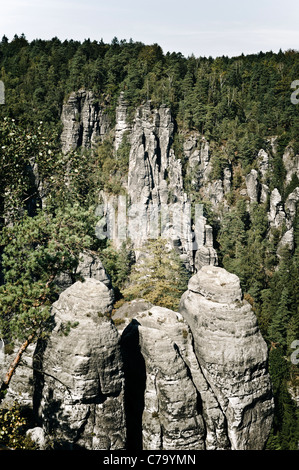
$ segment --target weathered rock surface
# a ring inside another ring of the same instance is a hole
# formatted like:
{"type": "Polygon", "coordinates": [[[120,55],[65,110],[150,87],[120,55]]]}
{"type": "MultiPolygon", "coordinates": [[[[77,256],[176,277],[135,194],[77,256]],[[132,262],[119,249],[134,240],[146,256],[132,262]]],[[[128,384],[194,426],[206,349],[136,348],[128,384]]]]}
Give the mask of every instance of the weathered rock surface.
{"type": "Polygon", "coordinates": [[[250,202],[258,202],[260,197],[260,184],[258,178],[258,174],[257,170],[253,169],[252,169],[245,179],[246,181],[247,193],[250,199],[250,202]]]}
{"type": "Polygon", "coordinates": [[[126,408],[128,423],[128,444],[142,448],[151,450],[158,449],[231,449],[244,450],[263,449],[272,426],[273,402],[270,380],[267,368],[267,347],[259,331],[256,318],[249,304],[243,301],[239,278],[219,267],[205,266],[190,279],[188,290],[182,297],[179,313],[164,308],[152,306],[141,299],[125,304],[117,310],[113,318],[121,335],[126,381],[126,408]]]}
{"type": "Polygon", "coordinates": [[[283,207],[282,198],[277,188],[274,188],[270,195],[270,207],[268,215],[268,219],[271,227],[275,227],[276,228],[281,227],[284,222],[285,222],[286,216],[285,212],[283,207]]]}
{"type": "Polygon", "coordinates": [[[203,226],[199,233],[202,233],[202,238],[196,236],[196,241],[198,242],[198,246],[196,246],[196,250],[195,259],[194,263],[195,271],[199,271],[202,266],[209,265],[213,265],[218,266],[218,258],[217,253],[213,246],[213,229],[210,225],[206,224],[206,220],[204,217],[202,223],[203,226]]]}
{"type": "Polygon", "coordinates": [[[53,316],[54,328],[45,346],[41,345],[37,348],[35,360],[38,370],[42,370],[42,374],[38,373],[36,381],[36,404],[46,435],[53,440],[55,448],[116,449],[125,449],[126,433],[124,410],[124,387],[123,368],[117,331],[105,314],[111,311],[113,297],[109,288],[104,283],[90,277],[83,282],[79,281],[61,293],[58,301],[53,304],[53,316]]]}
{"type": "MultiPolygon", "coordinates": [[[[132,204],[139,203],[147,204],[150,199],[157,203],[162,203],[167,204],[168,200],[168,186],[166,181],[167,171],[169,167],[169,159],[171,158],[170,145],[173,137],[174,125],[170,111],[167,107],[162,106],[158,109],[153,109],[149,101],[146,105],[142,106],[137,110],[132,130],[128,180],[128,192],[132,204]]],[[[182,187],[177,187],[170,182],[169,185],[175,192],[182,192],[182,187]]]]}
{"type": "MultiPolygon", "coordinates": [[[[60,273],[56,280],[56,284],[60,292],[71,286],[75,282],[76,278],[85,279],[92,278],[102,282],[108,287],[112,287],[110,278],[109,278],[98,255],[92,252],[85,251],[79,255],[79,261],[77,267],[72,274],[68,273],[60,273]]],[[[111,289],[111,295],[113,295],[113,291],[111,289]]]]}
{"type": "Polygon", "coordinates": [[[258,328],[256,318],[249,304],[243,300],[238,277],[229,273],[222,268],[210,266],[205,266],[190,279],[188,289],[182,296],[180,307],[180,311],[184,318],[190,326],[194,340],[195,353],[205,379],[213,391],[226,420],[227,426],[227,434],[232,449],[263,449],[272,425],[273,403],[270,380],[267,370],[267,347],[258,328]]]}
{"type": "Polygon", "coordinates": [[[122,142],[124,134],[130,132],[132,127],[131,126],[128,122],[127,116],[128,112],[128,105],[124,98],[124,96],[123,91],[120,95],[117,108],[116,109],[116,120],[115,129],[114,146],[117,151],[119,147],[122,142]]]}
{"type": "MultiPolygon", "coordinates": [[[[112,129],[105,112],[105,106],[100,106],[91,91],[80,90],[72,93],[64,105],[61,118],[63,125],[61,139],[63,152],[67,153],[76,148],[92,148],[94,143],[112,131],[114,139],[114,152],[118,149],[126,133],[131,147],[127,181],[122,182],[129,198],[127,216],[129,220],[129,227],[127,235],[137,249],[148,239],[167,234],[170,241],[179,239],[179,250],[186,266],[190,271],[194,271],[194,248],[192,242],[191,224],[190,217],[187,223],[185,214],[189,209],[190,202],[184,188],[182,161],[175,156],[173,146],[175,124],[170,109],[163,105],[157,109],[153,107],[151,102],[147,102],[137,108],[132,122],[128,120],[128,104],[121,92],[116,109],[114,130],[112,129]],[[159,224],[164,218],[163,212],[166,207],[168,222],[159,224]],[[170,205],[175,206],[173,211],[169,209],[170,205]]],[[[187,173],[191,179],[193,187],[204,191],[204,196],[217,203],[230,188],[231,172],[227,167],[225,174],[225,182],[208,182],[211,169],[209,142],[203,137],[194,132],[184,143],[183,158],[188,160],[187,173]],[[204,185],[208,183],[209,189],[205,192],[204,185]],[[220,196],[216,187],[215,187],[219,183],[220,196]]],[[[113,230],[108,234],[113,236],[117,246],[121,244],[117,231],[113,230]]],[[[201,262],[215,262],[215,256],[201,256],[201,262]]],[[[103,215],[107,220],[107,225],[114,225],[109,219],[109,211],[104,207],[103,215]]],[[[104,196],[104,202],[108,198],[104,196]]]]}
{"type": "Polygon", "coordinates": [[[187,324],[179,313],[165,308],[153,306],[149,308],[144,301],[140,300],[125,305],[117,311],[118,327],[122,334],[121,342],[124,360],[126,383],[126,404],[128,431],[128,449],[163,450],[184,450],[222,449],[229,448],[229,442],[226,433],[225,417],[219,407],[214,394],[204,378],[194,353],[192,335],[187,324]],[[120,317],[124,320],[125,324],[119,324],[120,317]]]}
{"type": "MultiPolygon", "coordinates": [[[[182,161],[175,156],[172,146],[174,135],[174,123],[170,109],[165,106],[155,109],[149,102],[137,109],[131,132],[131,148],[129,162],[128,184],[127,189],[131,204],[131,220],[137,219],[142,222],[131,231],[130,236],[136,247],[141,246],[144,239],[151,238],[149,230],[155,230],[157,222],[159,224],[155,236],[162,235],[174,243],[188,269],[194,270],[194,254],[195,250],[191,224],[190,202],[184,188],[182,161]]],[[[195,186],[207,180],[210,169],[209,162],[209,146],[207,141],[194,134],[184,143],[184,152],[189,161],[187,171],[195,186]]],[[[211,257],[203,256],[200,262],[216,263],[216,257],[211,253],[211,257]]],[[[196,246],[202,246],[206,242],[200,243],[197,239],[196,246]]]]}
{"type": "Polygon", "coordinates": [[[297,187],[293,192],[289,194],[285,202],[285,206],[286,218],[287,218],[286,222],[288,229],[291,229],[293,224],[296,213],[296,207],[297,203],[299,200],[299,187],[297,187]]]}
{"type": "Polygon", "coordinates": [[[298,179],[299,177],[299,154],[295,155],[293,150],[292,147],[288,146],[285,150],[283,156],[283,162],[286,172],[286,183],[289,183],[291,180],[293,175],[297,175],[298,179]]]}
{"type": "MultiPolygon", "coordinates": [[[[33,356],[36,344],[29,345],[22,357],[22,359],[15,372],[12,378],[4,399],[0,402],[3,408],[12,406],[15,401],[20,402],[24,408],[32,408],[32,399],[34,391],[33,380],[33,356]]],[[[0,351],[0,383],[1,383],[9,369],[10,365],[15,358],[21,345],[18,343],[14,343],[12,350],[9,346],[9,350],[4,346],[2,351],[0,351]]]]}
{"type": "MultiPolygon", "coordinates": [[[[63,291],[53,307],[53,330],[45,343],[39,343],[31,362],[35,372],[33,382],[31,368],[31,388],[27,388],[27,396],[21,396],[22,403],[29,405],[33,394],[35,409],[39,417],[39,428],[35,428],[29,433],[42,449],[50,445],[57,449],[77,449],[180,450],[263,449],[272,424],[273,402],[267,366],[267,347],[258,329],[256,319],[249,304],[243,301],[238,277],[214,266],[204,266],[190,280],[187,292],[182,296],[180,312],[154,306],[142,299],[126,303],[115,312],[112,323],[104,314],[112,310],[113,294],[109,286],[94,277],[87,277],[83,282],[78,281],[63,291]]],[[[16,376],[18,384],[22,377],[16,376]]],[[[13,386],[15,394],[19,390],[13,386]]]]}
{"type": "Polygon", "coordinates": [[[95,143],[96,139],[103,137],[107,132],[109,128],[109,121],[105,112],[105,108],[99,105],[91,91],[80,90],[77,92],[72,92],[68,100],[63,106],[61,119],[63,124],[63,129],[61,137],[62,150],[65,154],[81,146],[84,148],[90,148],[95,143]]]}

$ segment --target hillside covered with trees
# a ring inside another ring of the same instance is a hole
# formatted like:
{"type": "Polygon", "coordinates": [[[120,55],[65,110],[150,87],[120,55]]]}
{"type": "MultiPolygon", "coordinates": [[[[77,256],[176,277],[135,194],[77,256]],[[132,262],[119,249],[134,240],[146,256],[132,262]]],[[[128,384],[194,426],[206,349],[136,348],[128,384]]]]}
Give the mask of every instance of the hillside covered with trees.
{"type": "MultiPolygon", "coordinates": [[[[9,341],[31,342],[47,332],[51,305],[58,295],[54,280],[62,272],[72,272],[83,249],[88,249],[99,254],[115,288],[117,302],[138,297],[140,291],[136,267],[129,246],[118,249],[107,240],[98,240],[93,229],[96,223],[95,211],[99,190],[118,195],[126,192],[120,180],[128,172],[130,143],[125,140],[114,155],[111,134],[91,149],[78,149],[67,156],[61,153],[62,110],[71,93],[82,89],[92,91],[96,99],[95,105],[103,106],[112,128],[120,93],[128,104],[128,119],[132,121],[137,107],[149,101],[155,109],[162,105],[170,109],[174,120],[173,152],[182,163],[184,189],[193,201],[202,201],[200,191],[188,169],[188,162],[184,154],[184,139],[195,132],[209,141],[212,163],[211,181],[224,179],[224,170],[229,166],[232,174],[231,186],[225,197],[227,208],[213,206],[209,200],[204,200],[205,214],[213,230],[219,265],[239,276],[245,297],[251,304],[256,314],[260,329],[269,349],[269,365],[275,400],[275,418],[267,449],[274,450],[296,450],[299,444],[299,413],[294,396],[299,387],[298,361],[294,355],[294,346],[299,339],[299,224],[298,199],[292,223],[293,245],[281,246],[280,241],[288,229],[284,223],[271,227],[269,223],[270,195],[275,188],[279,191],[282,207],[299,186],[298,168],[290,173],[283,160],[287,151],[292,162],[299,160],[299,104],[290,98],[295,89],[290,86],[299,78],[299,52],[292,50],[235,57],[185,57],[178,52],[164,54],[160,46],[115,39],[109,44],[99,41],[60,41],[57,37],[49,41],[38,39],[29,43],[22,34],[10,41],[4,36],[0,44],[0,79],[5,85],[5,105],[0,105],[0,203],[1,235],[0,336],[9,341]],[[271,155],[271,164],[264,177],[269,191],[264,200],[248,204],[248,197],[243,193],[246,176],[253,170],[258,170],[258,155],[262,148],[271,155]],[[47,205],[43,207],[40,194],[36,194],[34,180],[36,168],[47,194],[47,205]]],[[[155,304],[175,309],[187,283],[187,275],[177,257],[168,257],[164,247],[157,241],[148,247],[156,262],[145,264],[146,280],[142,285],[144,297],[155,304]]]]}

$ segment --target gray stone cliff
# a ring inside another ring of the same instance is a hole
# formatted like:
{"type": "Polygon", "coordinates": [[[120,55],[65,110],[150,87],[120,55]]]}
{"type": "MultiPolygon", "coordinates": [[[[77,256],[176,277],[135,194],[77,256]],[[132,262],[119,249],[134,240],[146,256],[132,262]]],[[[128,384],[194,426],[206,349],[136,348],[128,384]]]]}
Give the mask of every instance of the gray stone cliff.
{"type": "MultiPolygon", "coordinates": [[[[96,141],[103,138],[111,131],[114,137],[114,151],[118,149],[126,132],[131,146],[127,181],[124,185],[128,199],[128,214],[132,228],[128,235],[133,241],[136,250],[140,249],[145,239],[149,238],[149,230],[155,231],[154,237],[162,235],[168,238],[171,243],[175,244],[187,268],[191,271],[197,270],[205,263],[217,264],[217,256],[211,244],[207,245],[208,249],[203,249],[198,264],[194,256],[197,246],[205,245],[204,228],[207,219],[202,217],[203,229],[195,242],[196,248],[194,249],[194,234],[191,229],[190,212],[190,202],[184,188],[182,161],[175,156],[172,146],[174,137],[175,124],[170,109],[164,105],[157,109],[149,102],[138,107],[132,121],[128,121],[128,106],[121,92],[115,114],[115,124],[112,128],[106,117],[104,108],[96,104],[92,92],[81,90],[76,93],[72,93],[63,108],[62,115],[63,131],[61,137],[62,147],[64,154],[76,148],[91,148],[96,141]],[[155,225],[159,219],[158,212],[163,222],[156,229],[155,225]]],[[[209,144],[203,137],[201,141],[197,135],[186,141],[184,148],[184,158],[189,159],[187,172],[191,173],[200,186],[207,184],[211,170],[209,144]]],[[[101,194],[100,199],[105,207],[111,199],[111,195],[101,194]]],[[[117,234],[112,230],[116,245],[120,245],[117,234]]],[[[215,187],[210,185],[208,197],[215,192],[215,187]]],[[[104,211],[104,216],[109,219],[107,207],[104,211]]],[[[221,185],[221,198],[225,191],[221,185]]]]}
{"type": "Polygon", "coordinates": [[[63,131],[61,136],[62,150],[65,154],[82,146],[84,148],[91,148],[95,142],[106,134],[109,128],[109,121],[105,112],[105,108],[97,103],[93,94],[91,91],[79,90],[78,92],[74,92],[69,96],[68,101],[64,104],[61,118],[63,126],[63,131]]]}
{"type": "MultiPolygon", "coordinates": [[[[186,190],[185,178],[202,201],[207,201],[219,219],[230,209],[228,198],[232,188],[235,171],[230,163],[223,169],[221,178],[213,179],[213,153],[206,138],[194,131],[182,137],[181,159],[174,152],[175,123],[170,110],[167,106],[154,107],[150,101],[138,107],[128,120],[128,106],[122,93],[119,99],[113,126],[108,120],[104,105],[100,105],[90,91],[81,90],[71,94],[63,109],[62,149],[65,154],[77,148],[91,148],[108,134],[114,138],[114,152],[118,149],[125,134],[130,142],[129,167],[124,186],[127,196],[128,212],[133,228],[131,234],[136,256],[142,251],[142,244],[147,237],[148,221],[157,221],[155,210],[171,209],[158,227],[157,235],[165,235],[193,275],[181,300],[179,313],[140,301],[129,302],[116,311],[110,320],[114,297],[112,286],[98,258],[93,253],[84,253],[74,276],[62,275],[57,280],[61,293],[52,310],[53,329],[47,341],[28,353],[12,381],[8,396],[11,400],[18,395],[29,406],[32,399],[42,430],[33,430],[33,434],[44,433],[47,441],[56,448],[177,450],[220,449],[252,450],[264,448],[272,424],[273,400],[267,365],[267,349],[251,307],[242,297],[239,278],[217,267],[218,261],[213,238],[213,228],[202,213],[192,221],[189,212],[192,199],[186,190]]],[[[282,234],[277,253],[287,244],[291,250],[294,242],[293,222],[299,197],[297,188],[283,201],[277,187],[270,191],[267,181],[273,158],[269,152],[261,149],[255,167],[241,177],[240,196],[245,198],[248,205],[269,201],[268,214],[269,230],[287,228],[282,234]]],[[[289,148],[283,157],[288,181],[298,172],[298,159],[289,148]]],[[[99,195],[103,203],[103,212],[106,217],[110,207],[119,203],[118,196],[104,193],[99,195]]],[[[122,246],[118,231],[112,226],[111,230],[116,246],[122,246]]]]}

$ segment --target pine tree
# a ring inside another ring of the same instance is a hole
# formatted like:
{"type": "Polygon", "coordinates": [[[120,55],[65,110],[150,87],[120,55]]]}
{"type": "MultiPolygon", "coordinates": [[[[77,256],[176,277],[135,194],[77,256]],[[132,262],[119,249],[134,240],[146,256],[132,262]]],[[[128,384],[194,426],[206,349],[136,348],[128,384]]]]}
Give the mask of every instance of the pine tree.
{"type": "Polygon", "coordinates": [[[159,238],[158,239],[149,241],[144,248],[144,257],[134,265],[129,280],[129,286],[123,292],[124,300],[131,300],[135,298],[142,298],[156,305],[172,309],[177,310],[181,296],[187,287],[188,275],[177,253],[168,247],[165,239],[159,238]]]}
{"type": "Polygon", "coordinates": [[[0,336],[7,342],[20,344],[18,352],[4,379],[0,392],[4,392],[8,387],[13,374],[29,344],[46,334],[49,326],[50,310],[51,305],[57,298],[56,280],[60,273],[74,273],[79,260],[80,253],[85,249],[93,249],[95,220],[92,207],[89,211],[82,211],[78,205],[57,210],[55,215],[41,212],[33,218],[26,215],[12,225],[4,228],[1,235],[0,243],[3,248],[2,261],[2,267],[4,275],[4,283],[0,287],[0,336]]]}

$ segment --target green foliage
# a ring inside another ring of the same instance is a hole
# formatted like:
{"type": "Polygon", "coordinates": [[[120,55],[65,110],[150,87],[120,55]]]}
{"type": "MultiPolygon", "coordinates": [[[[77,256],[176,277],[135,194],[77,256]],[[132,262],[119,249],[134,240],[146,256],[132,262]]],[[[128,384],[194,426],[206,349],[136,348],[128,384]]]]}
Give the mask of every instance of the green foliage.
{"type": "Polygon", "coordinates": [[[68,321],[67,323],[62,323],[60,327],[59,332],[61,335],[68,336],[72,328],[76,328],[79,324],[79,322],[73,322],[68,321]]]}
{"type": "Polygon", "coordinates": [[[273,428],[272,433],[267,444],[267,449],[274,450],[298,450],[299,428],[299,415],[294,402],[291,398],[287,388],[289,384],[288,380],[290,375],[290,365],[285,359],[282,348],[278,347],[270,350],[269,359],[269,367],[275,400],[275,411],[273,428]]]}
{"type": "Polygon", "coordinates": [[[174,310],[178,309],[180,298],[187,287],[188,275],[177,254],[174,250],[168,248],[166,240],[159,238],[155,240],[149,240],[144,248],[144,257],[134,265],[129,280],[129,285],[122,292],[125,299],[129,301],[135,298],[142,298],[156,305],[174,310]]]}
{"type": "MultiPolygon", "coordinates": [[[[299,430],[298,411],[294,402],[290,396],[289,387],[298,382],[299,373],[298,366],[290,363],[290,357],[292,352],[291,343],[299,338],[299,283],[298,245],[296,241],[295,254],[286,247],[280,251],[280,258],[276,257],[277,245],[282,235],[281,230],[273,230],[269,233],[267,214],[265,205],[251,203],[249,213],[246,209],[245,201],[239,200],[234,208],[224,216],[219,232],[218,239],[220,250],[220,261],[226,269],[237,274],[240,278],[245,298],[250,301],[257,316],[262,333],[270,348],[269,364],[275,401],[275,413],[273,429],[267,444],[267,449],[278,450],[297,449],[299,436],[299,430]]],[[[294,222],[294,232],[297,233],[297,216],[294,222]]]]}
{"type": "Polygon", "coordinates": [[[34,180],[33,165],[38,165],[39,178],[47,178],[52,174],[55,162],[54,155],[56,134],[52,135],[51,139],[47,139],[47,134],[43,127],[42,123],[29,129],[16,123],[14,119],[10,119],[4,118],[0,123],[0,216],[9,216],[11,220],[25,207],[29,207],[30,202],[37,198],[36,186],[34,180]]]}
{"type": "Polygon", "coordinates": [[[21,410],[18,404],[16,403],[9,409],[0,409],[0,444],[14,450],[35,450],[36,448],[35,444],[31,440],[30,438],[26,436],[25,432],[27,424],[26,419],[22,414],[21,410]]]}
{"type": "Polygon", "coordinates": [[[103,188],[106,192],[114,194],[123,194],[124,192],[123,182],[128,172],[130,145],[127,132],[125,133],[119,147],[116,152],[113,147],[113,139],[109,136],[98,145],[96,153],[97,158],[98,168],[96,171],[99,175],[98,182],[99,183],[98,188],[103,188]]]}
{"type": "Polygon", "coordinates": [[[4,284],[0,286],[0,304],[1,308],[0,325],[1,336],[11,340],[15,338],[22,341],[32,335],[37,336],[43,333],[49,319],[50,307],[56,297],[55,280],[61,272],[73,273],[77,265],[80,253],[85,249],[93,248],[95,219],[92,208],[88,211],[81,209],[78,205],[57,210],[55,215],[40,211],[34,218],[25,215],[12,226],[5,227],[2,232],[0,242],[3,247],[2,264],[4,276],[4,284]]]}
{"type": "MultiPolygon", "coordinates": [[[[299,72],[299,52],[291,50],[275,54],[270,52],[230,58],[185,57],[179,53],[164,54],[160,46],[115,39],[108,45],[102,41],[42,40],[27,41],[25,37],[16,35],[11,42],[4,37],[0,44],[0,79],[5,83],[6,103],[0,107],[0,217],[3,230],[1,237],[4,277],[0,290],[1,317],[0,321],[1,335],[10,339],[23,339],[46,331],[50,305],[56,297],[55,277],[61,272],[73,273],[81,250],[85,248],[99,249],[105,267],[110,275],[118,297],[133,298],[142,296],[156,304],[176,309],[181,294],[186,287],[186,276],[178,258],[159,241],[149,243],[146,259],[132,267],[130,247],[124,246],[119,250],[94,238],[94,223],[91,206],[97,203],[99,189],[118,195],[124,191],[122,183],[127,174],[130,145],[126,134],[116,153],[111,136],[100,142],[94,151],[79,150],[63,156],[59,148],[61,106],[69,93],[82,88],[93,91],[98,103],[105,103],[105,111],[112,124],[120,91],[129,103],[129,114],[131,119],[137,106],[149,99],[155,107],[165,104],[171,108],[175,123],[174,140],[172,144],[176,157],[182,159],[184,188],[194,202],[201,201],[199,167],[191,175],[183,150],[183,137],[195,130],[209,139],[213,169],[210,178],[220,179],[227,165],[233,170],[232,190],[225,197],[231,207],[221,221],[217,239],[220,264],[240,277],[245,296],[250,300],[257,315],[262,332],[272,350],[270,356],[270,369],[274,385],[276,408],[275,425],[267,447],[278,449],[296,448],[298,419],[287,390],[288,381],[293,379],[289,369],[290,343],[299,337],[298,249],[299,239],[298,210],[294,223],[295,249],[293,253],[286,249],[277,258],[277,246],[282,234],[280,229],[269,230],[265,204],[251,205],[249,212],[241,193],[244,177],[256,163],[257,152],[262,148],[269,152],[271,168],[265,182],[271,189],[278,187],[284,201],[298,185],[297,175],[285,186],[284,150],[291,144],[295,155],[299,152],[298,134],[299,130],[298,107],[290,102],[290,85],[299,72]],[[272,136],[277,136],[277,152],[273,153],[268,143],[272,136]],[[45,197],[42,202],[38,197],[38,182],[42,182],[45,197]]],[[[209,222],[215,223],[211,205],[204,203],[209,222]]],[[[299,372],[294,367],[292,374],[297,377],[299,372]]]]}
{"type": "Polygon", "coordinates": [[[291,180],[287,186],[284,192],[284,199],[288,199],[287,198],[298,186],[299,188],[299,179],[296,173],[294,175],[293,173],[291,180]]]}
{"type": "Polygon", "coordinates": [[[134,258],[133,253],[129,245],[124,242],[119,250],[115,249],[112,243],[108,241],[105,247],[100,250],[99,255],[106,271],[110,276],[117,300],[121,297],[121,292],[125,287],[128,281],[132,266],[134,262],[134,258]]]}
{"type": "Polygon", "coordinates": [[[18,118],[27,124],[41,121],[59,127],[61,108],[64,98],[69,92],[83,88],[91,90],[103,101],[108,98],[111,110],[115,109],[118,93],[123,90],[132,110],[144,100],[151,100],[155,107],[164,104],[170,106],[179,126],[187,130],[196,129],[210,140],[228,143],[232,141],[237,142],[237,156],[245,167],[252,163],[262,139],[270,135],[285,135],[288,142],[297,140],[299,122],[295,107],[290,100],[290,85],[298,72],[298,52],[292,50],[277,54],[270,52],[238,57],[198,58],[193,56],[186,58],[180,53],[164,53],[158,44],[146,45],[142,43],[117,39],[109,44],[99,41],[86,40],[82,42],[70,40],[62,42],[57,38],[29,42],[23,37],[16,36],[12,41],[1,41],[0,46],[0,78],[6,85],[6,104],[0,108],[0,114],[18,118]]]}

